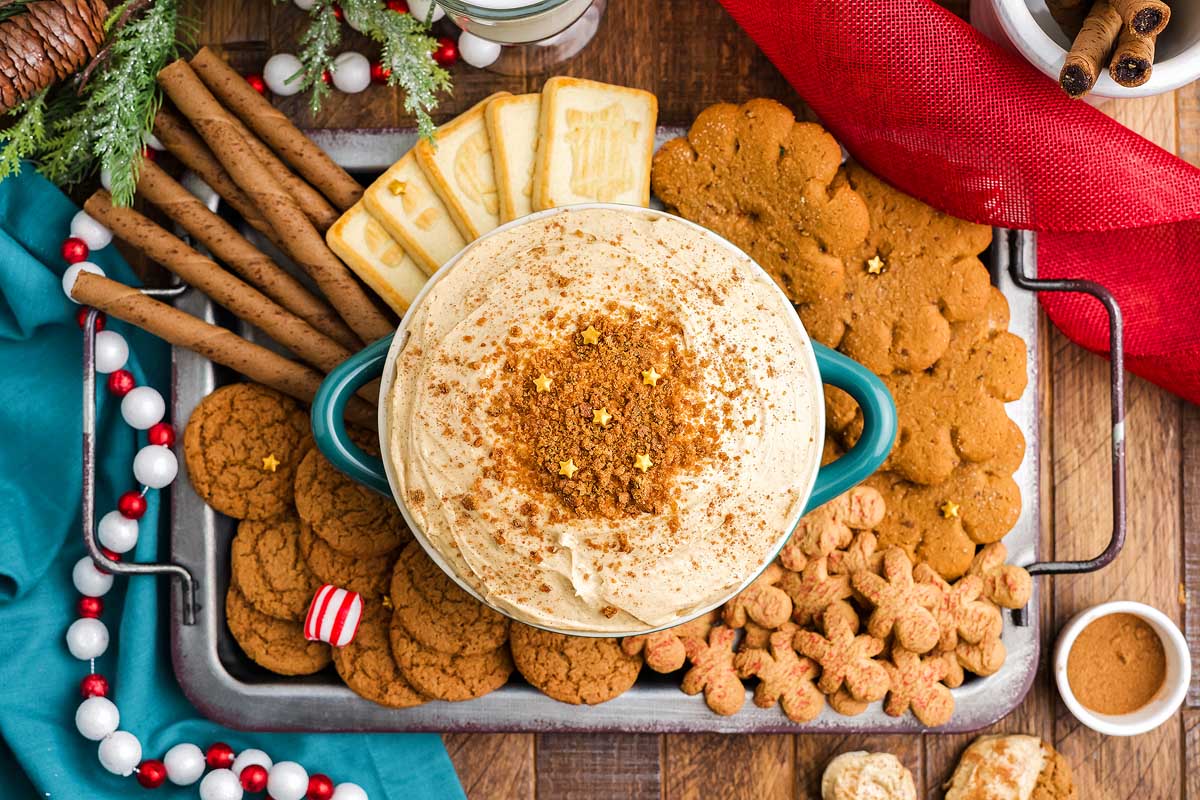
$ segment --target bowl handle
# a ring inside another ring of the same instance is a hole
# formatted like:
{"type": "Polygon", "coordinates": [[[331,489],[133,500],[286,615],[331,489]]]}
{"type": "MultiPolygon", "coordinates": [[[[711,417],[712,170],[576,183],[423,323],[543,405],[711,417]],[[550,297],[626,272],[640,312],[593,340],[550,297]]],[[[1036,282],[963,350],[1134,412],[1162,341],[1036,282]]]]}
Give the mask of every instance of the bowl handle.
{"type": "Polygon", "coordinates": [[[836,497],[859,483],[873,473],[883,462],[892,448],[897,432],[897,415],[893,399],[888,389],[878,377],[860,364],[829,348],[814,342],[813,346],[822,383],[834,386],[848,393],[859,404],[864,420],[863,431],[858,441],[850,450],[834,461],[821,467],[805,510],[806,513],[836,497]]]}
{"type": "Polygon", "coordinates": [[[358,389],[381,376],[393,336],[389,335],[371,344],[345,361],[331,372],[320,385],[312,404],[311,421],[314,440],[319,450],[333,465],[353,479],[389,497],[391,492],[382,459],[366,453],[350,439],[345,426],[344,413],[347,402],[358,389]]]}

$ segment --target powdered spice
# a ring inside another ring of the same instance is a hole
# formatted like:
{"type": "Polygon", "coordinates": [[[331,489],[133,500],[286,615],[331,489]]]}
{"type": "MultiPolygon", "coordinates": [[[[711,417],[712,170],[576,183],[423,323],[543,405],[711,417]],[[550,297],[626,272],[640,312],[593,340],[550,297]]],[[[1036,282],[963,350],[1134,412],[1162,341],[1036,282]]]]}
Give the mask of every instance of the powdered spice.
{"type": "Polygon", "coordinates": [[[1133,712],[1149,703],[1166,680],[1166,655],[1161,639],[1150,624],[1134,614],[1116,613],[1100,617],[1086,626],[1072,645],[1068,658],[1067,675],[1072,692],[1083,706],[1097,713],[1119,715],[1133,712]]]}

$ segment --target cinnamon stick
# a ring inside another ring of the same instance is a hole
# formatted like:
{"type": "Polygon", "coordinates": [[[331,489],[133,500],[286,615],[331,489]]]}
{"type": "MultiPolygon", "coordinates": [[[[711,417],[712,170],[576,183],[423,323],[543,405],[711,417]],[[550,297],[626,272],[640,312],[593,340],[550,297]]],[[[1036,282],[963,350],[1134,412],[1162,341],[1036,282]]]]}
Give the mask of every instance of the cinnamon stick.
{"type": "MultiPolygon", "coordinates": [[[[242,338],[227,329],[209,324],[171,306],[141,294],[138,290],[92,273],[82,272],[71,289],[71,296],[81,303],[97,308],[110,316],[141,328],[176,346],[190,350],[240,373],[248,378],[276,389],[306,403],[311,403],[323,379],[320,373],[242,338]]],[[[377,412],[370,404],[357,397],[351,397],[346,407],[346,420],[373,429],[377,428],[377,412]]]]}
{"type": "Polygon", "coordinates": [[[1151,78],[1156,44],[1156,38],[1140,36],[1134,33],[1127,27],[1123,27],[1110,63],[1110,74],[1114,81],[1123,86],[1133,88],[1144,84],[1151,78]]]}
{"type": "Polygon", "coordinates": [[[218,259],[281,306],[302,319],[317,330],[351,350],[358,350],[362,343],[329,306],[305,287],[302,283],[247,240],[232,225],[216,214],[155,163],[147,160],[143,164],[137,187],[138,196],[155,206],[218,259]]]}
{"type": "Polygon", "coordinates": [[[352,329],[367,342],[392,333],[393,326],[341,261],[337,258],[288,193],[284,191],[252,153],[229,116],[184,60],[179,60],[165,67],[158,75],[158,82],[177,107],[190,121],[232,178],[261,211],[270,225],[278,234],[286,253],[312,276],[326,297],[352,329]]]}
{"type": "Polygon", "coordinates": [[[1112,51],[1123,25],[1121,18],[1108,0],[1097,0],[1092,7],[1065,60],[1060,76],[1060,85],[1072,98],[1078,98],[1088,93],[1093,87],[1112,51]]]}
{"type": "Polygon", "coordinates": [[[245,79],[209,48],[203,47],[192,57],[191,66],[214,95],[294,169],[321,192],[341,211],[347,210],[362,197],[363,187],[295,126],[265,98],[252,88],[245,79]]]}
{"type": "Polygon", "coordinates": [[[1114,8],[1120,15],[1131,33],[1145,37],[1155,37],[1160,34],[1170,20],[1171,10],[1167,4],[1161,0],[1111,0],[1114,8]]]}
{"type": "Polygon", "coordinates": [[[351,356],[351,351],[316,330],[240,279],[234,276],[134,209],[114,207],[107,191],[99,190],[85,202],[84,207],[88,214],[112,231],[115,236],[135,247],[149,258],[165,267],[243,320],[259,328],[271,338],[314,366],[327,373],[351,356]]]}

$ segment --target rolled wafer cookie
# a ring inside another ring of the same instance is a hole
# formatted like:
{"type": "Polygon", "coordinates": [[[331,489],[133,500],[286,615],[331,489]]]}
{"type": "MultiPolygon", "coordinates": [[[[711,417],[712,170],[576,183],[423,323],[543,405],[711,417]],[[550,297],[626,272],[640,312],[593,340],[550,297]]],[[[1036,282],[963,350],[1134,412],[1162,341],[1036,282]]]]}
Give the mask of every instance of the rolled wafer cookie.
{"type": "Polygon", "coordinates": [[[507,222],[531,213],[534,163],[537,151],[541,94],[534,93],[496,98],[485,109],[485,121],[491,143],[493,163],[498,196],[501,222],[507,222]]]}
{"type": "Polygon", "coordinates": [[[427,280],[427,275],[366,209],[361,201],[349,209],[326,233],[326,240],[332,250],[377,294],[399,315],[403,315],[427,280]]]}
{"type": "Polygon", "coordinates": [[[427,274],[431,274],[466,245],[467,241],[453,221],[444,204],[417,163],[415,153],[410,151],[366,189],[362,202],[370,213],[427,274]]]}
{"type": "Polygon", "coordinates": [[[1131,88],[1143,85],[1151,78],[1156,44],[1156,38],[1140,36],[1134,33],[1127,26],[1122,28],[1111,61],[1109,71],[1114,81],[1123,86],[1131,88]]]}
{"type": "Polygon", "coordinates": [[[1069,37],[1073,38],[1077,36],[1088,13],[1090,4],[1089,0],[1046,0],[1046,5],[1052,17],[1069,37]]]}
{"type": "Polygon", "coordinates": [[[1093,87],[1112,51],[1123,24],[1120,16],[1115,10],[1109,0],[1097,0],[1091,9],[1065,60],[1060,76],[1060,85],[1071,97],[1078,98],[1088,93],[1093,87]]]}
{"type": "Polygon", "coordinates": [[[1161,33],[1171,19],[1171,7],[1161,0],[1111,0],[1113,7],[1120,15],[1131,33],[1146,37],[1154,37],[1161,33]]]}

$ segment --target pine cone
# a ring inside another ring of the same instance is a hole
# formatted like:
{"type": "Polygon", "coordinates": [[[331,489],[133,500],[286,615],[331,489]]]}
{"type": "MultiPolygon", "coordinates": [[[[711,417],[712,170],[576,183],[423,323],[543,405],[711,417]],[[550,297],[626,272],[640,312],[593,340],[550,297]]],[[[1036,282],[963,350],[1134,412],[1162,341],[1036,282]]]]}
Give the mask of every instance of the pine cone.
{"type": "Polygon", "coordinates": [[[99,50],[104,40],[103,23],[109,11],[102,0],[36,0],[26,4],[21,13],[0,24],[0,111],[7,111],[56,81],[64,79],[81,69],[99,50]]]}

